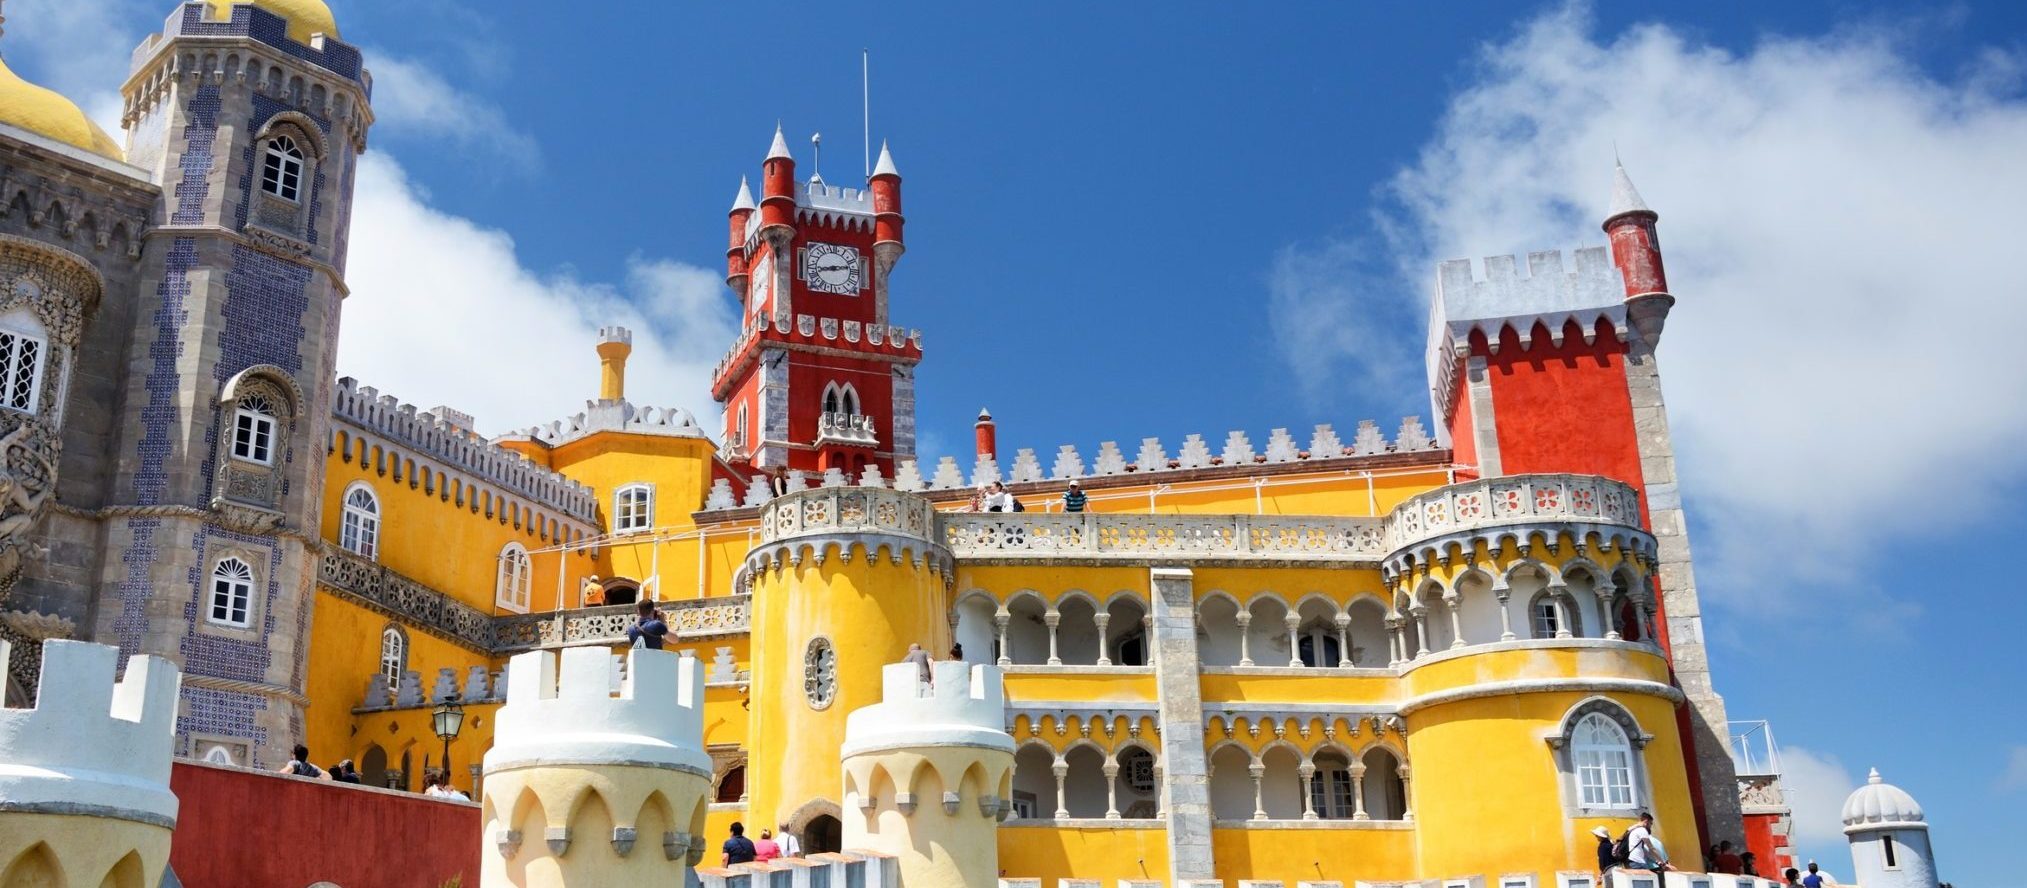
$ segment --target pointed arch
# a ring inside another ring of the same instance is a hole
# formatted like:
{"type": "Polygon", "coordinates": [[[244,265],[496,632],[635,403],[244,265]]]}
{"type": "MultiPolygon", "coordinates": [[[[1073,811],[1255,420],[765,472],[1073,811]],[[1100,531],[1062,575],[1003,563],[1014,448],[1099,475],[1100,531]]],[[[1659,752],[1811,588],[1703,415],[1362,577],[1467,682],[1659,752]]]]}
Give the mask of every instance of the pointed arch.
{"type": "Polygon", "coordinates": [[[99,888],[145,888],[147,881],[144,870],[144,864],[138,850],[132,850],[119,859],[99,882],[99,888]]]}
{"type": "Polygon", "coordinates": [[[0,885],[67,885],[62,868],[55,854],[46,842],[37,842],[21,852],[8,865],[4,872],[0,872],[0,885]]]}

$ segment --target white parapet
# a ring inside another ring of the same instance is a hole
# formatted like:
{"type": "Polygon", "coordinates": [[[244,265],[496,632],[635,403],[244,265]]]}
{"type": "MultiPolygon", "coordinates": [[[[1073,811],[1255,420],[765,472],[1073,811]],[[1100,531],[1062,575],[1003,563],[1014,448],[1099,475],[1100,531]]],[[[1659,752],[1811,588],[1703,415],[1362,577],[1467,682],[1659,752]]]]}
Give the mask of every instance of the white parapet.
{"type": "MultiPolygon", "coordinates": [[[[111,817],[174,828],[179,805],[169,786],[181,674],[172,662],[153,656],[130,657],[123,679],[115,682],[118,652],[114,647],[68,640],[45,641],[36,706],[31,709],[0,709],[0,799],[5,811],[111,817]]],[[[0,639],[0,662],[7,662],[11,645],[0,639]]]]}
{"type": "Polygon", "coordinates": [[[512,657],[506,670],[507,699],[495,717],[494,744],[485,757],[486,772],[536,765],[570,764],[669,767],[711,775],[710,757],[701,747],[705,680],[701,661],[669,650],[629,649],[623,679],[614,680],[612,650],[601,646],[564,648],[559,661],[557,651],[533,651],[512,657]]]}
{"type": "Polygon", "coordinates": [[[883,701],[849,713],[841,757],[899,747],[942,746],[976,746],[1013,752],[1014,743],[1005,730],[1005,705],[1003,674],[997,667],[950,661],[933,664],[934,681],[926,687],[920,680],[918,666],[907,663],[885,665],[882,670],[883,701]]]}

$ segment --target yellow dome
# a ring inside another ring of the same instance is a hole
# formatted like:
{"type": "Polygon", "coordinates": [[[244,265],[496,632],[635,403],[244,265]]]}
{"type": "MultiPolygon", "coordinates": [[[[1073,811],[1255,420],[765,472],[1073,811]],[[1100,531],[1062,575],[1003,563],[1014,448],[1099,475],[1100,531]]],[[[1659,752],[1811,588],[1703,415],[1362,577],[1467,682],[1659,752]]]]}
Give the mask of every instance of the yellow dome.
{"type": "Polygon", "coordinates": [[[27,82],[14,73],[0,59],[0,121],[114,160],[124,160],[122,148],[74,103],[55,91],[27,82]]]}
{"type": "Polygon", "coordinates": [[[340,36],[336,21],[327,4],[321,0],[207,0],[214,18],[221,21],[230,20],[232,7],[240,5],[251,5],[274,13],[288,22],[287,35],[293,40],[307,44],[313,34],[322,33],[335,38],[340,36]]]}

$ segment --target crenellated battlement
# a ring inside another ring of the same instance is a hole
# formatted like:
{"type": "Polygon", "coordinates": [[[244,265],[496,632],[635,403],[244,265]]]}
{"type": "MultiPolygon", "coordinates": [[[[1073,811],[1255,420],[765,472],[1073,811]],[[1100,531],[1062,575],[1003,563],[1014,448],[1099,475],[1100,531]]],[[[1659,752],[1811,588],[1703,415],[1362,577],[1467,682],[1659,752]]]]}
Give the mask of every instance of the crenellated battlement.
{"type": "Polygon", "coordinates": [[[603,431],[691,438],[707,437],[691,412],[679,407],[661,408],[650,406],[637,406],[629,401],[587,401],[585,410],[565,419],[517,430],[501,437],[503,439],[524,438],[555,446],[603,431]]]}
{"type": "Polygon", "coordinates": [[[1515,255],[1494,256],[1483,259],[1484,277],[1477,277],[1471,259],[1449,260],[1439,263],[1435,293],[1432,300],[1427,358],[1429,379],[1439,426],[1453,409],[1456,365],[1468,348],[1474,332],[1483,336],[1492,352],[1498,351],[1504,332],[1511,328],[1523,350],[1531,347],[1536,326],[1544,327],[1555,345],[1561,346],[1568,323],[1575,322],[1587,343],[1592,342],[1602,321],[1623,339],[1627,330],[1624,278],[1604,247],[1587,247],[1573,251],[1574,268],[1566,269],[1561,250],[1529,252],[1523,277],[1515,255]]]}
{"type": "Polygon", "coordinates": [[[604,646],[587,646],[554,651],[531,651],[510,659],[506,676],[507,700],[495,716],[495,744],[485,757],[486,772],[558,764],[614,764],[688,771],[710,778],[711,762],[701,745],[705,677],[700,660],[668,651],[634,649],[617,658],[604,646]],[[620,660],[624,667],[616,674],[614,660],[620,660]]]}
{"type": "MultiPolygon", "coordinates": [[[[0,802],[6,811],[94,815],[142,822],[173,829],[179,805],[169,786],[181,673],[172,662],[148,655],[129,658],[124,678],[114,682],[119,650],[109,646],[66,640],[44,642],[36,707],[28,709],[0,708],[0,750],[7,752],[0,762],[0,802]]],[[[0,659],[11,654],[9,643],[0,639],[0,659]]]]}
{"type": "Polygon", "coordinates": [[[925,686],[919,679],[919,668],[912,663],[889,664],[882,668],[883,701],[853,712],[848,715],[843,757],[899,747],[976,746],[1013,752],[1013,742],[1005,732],[1005,697],[1003,673],[998,667],[946,660],[932,664],[934,681],[925,686]]]}

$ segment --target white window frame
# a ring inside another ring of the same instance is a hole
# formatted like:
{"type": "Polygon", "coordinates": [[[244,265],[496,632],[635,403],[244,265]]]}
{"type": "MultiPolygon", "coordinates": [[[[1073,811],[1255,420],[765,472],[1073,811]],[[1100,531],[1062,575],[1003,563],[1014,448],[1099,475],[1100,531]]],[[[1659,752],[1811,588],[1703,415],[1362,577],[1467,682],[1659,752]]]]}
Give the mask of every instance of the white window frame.
{"type": "Polygon", "coordinates": [[[1554,596],[1543,594],[1533,599],[1529,606],[1529,625],[1534,639],[1554,639],[1560,630],[1561,617],[1554,596]]]}
{"type": "Polygon", "coordinates": [[[654,525],[654,486],[647,483],[637,482],[621,486],[614,492],[613,507],[613,533],[636,533],[651,530],[654,525]]]}
{"type": "Polygon", "coordinates": [[[231,454],[233,459],[260,465],[273,465],[279,425],[278,420],[280,408],[265,394],[256,392],[242,396],[235,404],[231,440],[231,454]]]}
{"type": "Polygon", "coordinates": [[[498,557],[498,569],[496,579],[496,604],[501,608],[517,613],[527,613],[531,604],[532,574],[532,562],[526,549],[517,542],[509,542],[501,551],[498,557]]]}
{"type": "Polygon", "coordinates": [[[833,381],[828,383],[823,391],[820,407],[823,413],[840,413],[853,416],[863,415],[863,403],[853,383],[833,381]],[[830,409],[834,401],[840,409],[836,410],[830,409]]]}
{"type": "Polygon", "coordinates": [[[401,678],[406,669],[408,654],[408,641],[406,635],[399,626],[390,623],[383,631],[381,640],[380,673],[387,677],[390,687],[398,687],[401,678]]]}
{"type": "Polygon", "coordinates": [[[0,327],[0,408],[30,415],[38,413],[43,376],[48,363],[49,344],[45,336],[15,327],[0,327]],[[24,368],[19,352],[27,345],[34,346],[34,356],[24,368]],[[26,382],[26,404],[18,403],[14,393],[26,382]]]}
{"type": "Polygon", "coordinates": [[[301,203],[301,187],[307,171],[306,155],[293,137],[285,134],[278,134],[266,140],[261,179],[261,190],[265,193],[293,203],[301,203]]]}
{"type": "Polygon", "coordinates": [[[217,560],[211,573],[205,609],[206,619],[214,624],[236,628],[248,628],[252,627],[254,571],[252,565],[236,555],[228,555],[217,560]]]}
{"type": "Polygon", "coordinates": [[[369,483],[356,482],[346,490],[342,504],[341,525],[339,531],[339,546],[349,552],[376,561],[379,553],[378,538],[383,522],[380,500],[369,483]],[[362,493],[366,503],[355,502],[362,493]]]}
{"type": "Polygon", "coordinates": [[[1346,767],[1331,767],[1317,766],[1311,778],[1311,792],[1310,807],[1320,820],[1352,820],[1356,812],[1355,787],[1347,761],[1346,767]]]}
{"type": "Polygon", "coordinates": [[[1571,765],[1576,777],[1577,804],[1584,809],[1620,811],[1637,809],[1640,800],[1633,743],[1622,726],[1602,713],[1592,712],[1581,716],[1571,729],[1570,753],[1571,765]],[[1596,731],[1608,732],[1616,741],[1602,742],[1585,736],[1596,731]],[[1597,794],[1595,804],[1591,794],[1594,788],[1597,794]],[[1616,797],[1622,790],[1624,799],[1616,797]]]}

